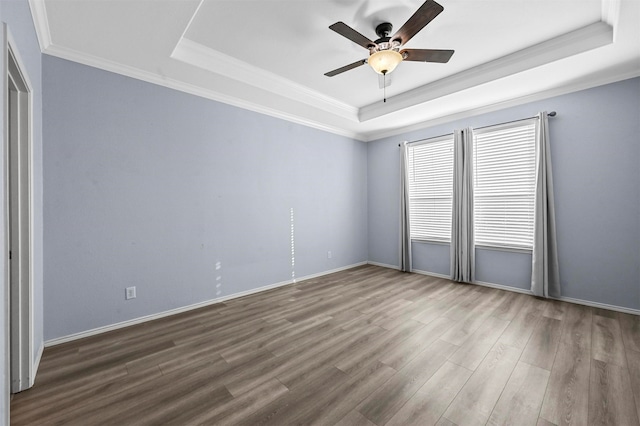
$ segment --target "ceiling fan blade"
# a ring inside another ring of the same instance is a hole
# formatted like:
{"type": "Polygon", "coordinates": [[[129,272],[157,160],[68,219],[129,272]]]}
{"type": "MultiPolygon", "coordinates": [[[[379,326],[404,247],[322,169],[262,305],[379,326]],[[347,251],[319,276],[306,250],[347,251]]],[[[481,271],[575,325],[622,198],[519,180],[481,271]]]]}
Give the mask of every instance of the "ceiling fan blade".
{"type": "Polygon", "coordinates": [[[352,41],[361,46],[368,49],[377,45],[372,41],[341,21],[329,26],[330,29],[352,41]]]}
{"type": "Polygon", "coordinates": [[[434,62],[437,63],[447,63],[450,59],[454,52],[454,50],[421,49],[405,49],[399,52],[403,55],[404,61],[434,62]]]}
{"type": "Polygon", "coordinates": [[[396,33],[392,38],[392,40],[398,40],[402,46],[405,44],[440,13],[444,10],[443,6],[432,0],[427,0],[409,19],[396,33]]]}
{"type": "Polygon", "coordinates": [[[366,59],[363,59],[342,67],[326,73],[323,75],[330,77],[332,77],[336,75],[344,72],[358,67],[366,63],[366,59]]]}

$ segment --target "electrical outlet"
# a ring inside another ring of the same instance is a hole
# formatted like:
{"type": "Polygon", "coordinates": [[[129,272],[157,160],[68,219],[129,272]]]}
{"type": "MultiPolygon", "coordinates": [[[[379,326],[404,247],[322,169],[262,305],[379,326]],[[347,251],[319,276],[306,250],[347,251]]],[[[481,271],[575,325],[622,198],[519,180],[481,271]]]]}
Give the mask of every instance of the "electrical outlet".
{"type": "Polygon", "coordinates": [[[329,251],[327,253],[327,258],[330,259],[332,258],[332,253],[333,252],[329,251]]]}
{"type": "Polygon", "coordinates": [[[127,287],[125,293],[125,299],[127,300],[136,298],[136,287],[134,286],[132,287],[127,287]]]}

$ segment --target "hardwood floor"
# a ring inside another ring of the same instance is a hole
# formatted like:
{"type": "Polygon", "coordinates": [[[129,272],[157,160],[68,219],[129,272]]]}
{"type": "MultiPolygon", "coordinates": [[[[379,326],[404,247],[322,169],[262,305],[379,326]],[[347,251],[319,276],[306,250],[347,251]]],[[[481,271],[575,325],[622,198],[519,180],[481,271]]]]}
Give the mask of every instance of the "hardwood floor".
{"type": "Polygon", "coordinates": [[[121,425],[260,424],[379,425],[639,425],[640,407],[640,317],[538,298],[530,296],[371,266],[365,266],[45,349],[34,388],[13,396],[11,404],[12,425],[121,425]]]}

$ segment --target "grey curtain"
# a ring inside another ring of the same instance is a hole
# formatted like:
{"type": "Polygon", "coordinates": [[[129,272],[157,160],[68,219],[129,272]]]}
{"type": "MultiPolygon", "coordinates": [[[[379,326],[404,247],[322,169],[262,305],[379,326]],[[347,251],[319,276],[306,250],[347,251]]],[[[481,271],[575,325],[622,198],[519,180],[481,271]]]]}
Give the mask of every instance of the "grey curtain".
{"type": "Polygon", "coordinates": [[[451,238],[450,252],[451,256],[451,279],[460,282],[473,282],[475,273],[475,258],[473,216],[473,138],[471,128],[456,130],[454,134],[454,157],[451,238]]]}
{"type": "Polygon", "coordinates": [[[401,221],[400,228],[400,270],[407,272],[411,272],[411,249],[410,226],[409,196],[408,181],[408,147],[406,141],[400,145],[400,170],[401,174],[400,179],[400,193],[401,197],[400,208],[400,217],[401,221]]]}
{"type": "Polygon", "coordinates": [[[561,296],[557,251],[552,172],[548,126],[548,119],[546,111],[538,114],[539,124],[536,136],[536,186],[534,204],[534,228],[532,262],[532,269],[531,290],[534,295],[545,297],[557,297],[561,296]]]}

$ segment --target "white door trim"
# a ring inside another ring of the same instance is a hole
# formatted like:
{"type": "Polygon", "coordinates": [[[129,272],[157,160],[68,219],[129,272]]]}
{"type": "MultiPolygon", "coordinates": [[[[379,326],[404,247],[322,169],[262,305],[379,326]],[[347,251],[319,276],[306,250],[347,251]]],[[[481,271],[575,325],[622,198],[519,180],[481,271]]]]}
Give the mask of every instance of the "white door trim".
{"type": "Polygon", "coordinates": [[[18,267],[17,282],[12,284],[10,277],[11,261],[7,261],[7,276],[10,292],[10,337],[10,363],[11,391],[15,393],[30,388],[34,382],[34,357],[33,262],[33,164],[32,160],[33,90],[15,42],[7,28],[5,49],[6,67],[5,80],[7,84],[5,94],[5,108],[9,107],[10,95],[9,79],[14,88],[17,118],[13,124],[18,130],[10,133],[9,108],[5,112],[5,124],[8,125],[4,135],[5,171],[4,177],[5,201],[5,248],[9,254],[10,233],[12,225],[9,220],[11,204],[10,178],[12,156],[15,163],[12,177],[18,184],[18,193],[14,200],[14,212],[18,218],[14,225],[14,234],[19,242],[12,253],[14,270],[18,267]],[[10,155],[10,144],[14,144],[14,155],[10,155]]]}
{"type": "MultiPolygon", "coordinates": [[[[10,421],[10,345],[10,330],[9,281],[7,276],[8,266],[8,256],[4,255],[1,260],[5,273],[2,277],[3,289],[2,288],[3,296],[2,314],[4,322],[4,346],[3,385],[3,399],[2,403],[3,415],[3,422],[8,425],[10,421]]],[[[0,108],[2,115],[0,118],[2,125],[2,152],[5,159],[7,154],[6,149],[7,131],[7,114],[5,110],[8,103],[7,95],[8,93],[8,79],[4,77],[8,74],[7,65],[8,54],[7,27],[4,22],[0,22],[0,73],[3,77],[0,85],[0,98],[3,103],[3,108],[0,108]]],[[[8,244],[6,219],[2,225],[2,229],[4,241],[2,247],[5,251],[8,244]]],[[[6,196],[2,196],[2,214],[5,214],[7,209],[6,196]]]]}

